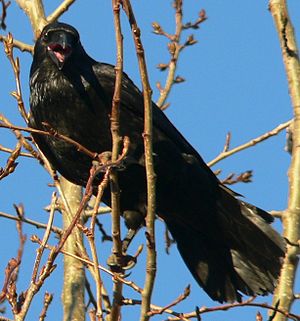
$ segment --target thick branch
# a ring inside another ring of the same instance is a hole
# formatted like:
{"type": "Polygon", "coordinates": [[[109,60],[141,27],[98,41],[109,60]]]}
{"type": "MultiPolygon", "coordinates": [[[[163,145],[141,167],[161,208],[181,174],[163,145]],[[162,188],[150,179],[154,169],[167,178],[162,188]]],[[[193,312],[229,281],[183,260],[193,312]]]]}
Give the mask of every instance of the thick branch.
{"type": "Polygon", "coordinates": [[[35,38],[37,38],[44,27],[47,23],[46,16],[45,18],[45,13],[42,1],[40,0],[30,0],[32,1],[24,0],[16,0],[17,3],[24,12],[25,12],[29,19],[31,23],[34,32],[35,38]]]}
{"type": "MultiPolygon", "coordinates": [[[[85,321],[85,302],[84,298],[85,278],[85,271],[83,263],[69,256],[64,256],[64,278],[62,298],[64,313],[64,321],[70,320],[85,321]]],[[[60,182],[63,193],[67,200],[69,209],[63,208],[62,212],[63,226],[65,230],[70,224],[72,219],[76,212],[82,197],[82,188],[69,182],[61,176],[60,182]]],[[[74,229],[72,233],[67,240],[64,249],[69,252],[75,254],[80,251],[79,243],[82,248],[83,246],[83,239],[81,231],[78,229],[74,229]]]]}
{"type": "MultiPolygon", "coordinates": [[[[293,27],[288,14],[287,5],[285,0],[270,0],[269,4],[279,38],[288,81],[289,91],[292,102],[294,114],[294,120],[292,157],[289,172],[289,192],[288,207],[283,216],[283,234],[289,241],[287,248],[287,254],[283,266],[277,289],[274,298],[274,303],[279,302],[279,308],[290,311],[294,298],[293,287],[295,283],[295,279],[299,258],[299,248],[290,244],[297,244],[300,238],[300,145],[300,66],[297,46],[294,33],[293,27]]],[[[277,314],[273,321],[280,321],[287,320],[285,316],[277,314]]]]}

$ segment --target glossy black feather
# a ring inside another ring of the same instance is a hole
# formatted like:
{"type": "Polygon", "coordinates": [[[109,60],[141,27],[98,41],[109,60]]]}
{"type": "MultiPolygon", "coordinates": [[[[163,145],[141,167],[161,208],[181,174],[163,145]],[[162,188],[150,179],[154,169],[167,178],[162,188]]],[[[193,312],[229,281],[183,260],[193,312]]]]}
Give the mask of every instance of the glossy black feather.
{"type": "MultiPolygon", "coordinates": [[[[157,214],[164,219],[176,242],[183,259],[196,280],[213,299],[221,302],[240,300],[242,292],[248,295],[260,294],[264,295],[273,291],[278,276],[285,247],[283,239],[270,226],[272,219],[270,215],[254,206],[237,200],[233,192],[220,184],[215,176],[195,150],[178,131],[159,108],[153,103],[153,142],[155,171],[157,175],[157,214]]],[[[99,153],[111,150],[110,116],[111,104],[114,89],[115,73],[113,66],[97,62],[88,56],[81,45],[77,31],[69,25],[57,23],[46,26],[35,46],[34,56],[30,76],[31,95],[30,100],[31,110],[30,125],[35,128],[48,129],[43,125],[44,121],[60,133],[72,138],[91,150],[99,153]]],[[[119,172],[119,182],[121,190],[121,211],[138,211],[143,218],[146,212],[146,183],[144,162],[143,131],[143,98],[141,93],[125,73],[123,74],[120,112],[120,135],[130,137],[130,149],[125,165],[125,170],[119,172]]],[[[55,138],[38,135],[34,135],[37,144],[56,170],[72,182],[85,186],[92,160],[85,155],[77,151],[75,147],[55,138]]],[[[110,205],[110,194],[108,189],[104,196],[104,201],[110,205]]]]}

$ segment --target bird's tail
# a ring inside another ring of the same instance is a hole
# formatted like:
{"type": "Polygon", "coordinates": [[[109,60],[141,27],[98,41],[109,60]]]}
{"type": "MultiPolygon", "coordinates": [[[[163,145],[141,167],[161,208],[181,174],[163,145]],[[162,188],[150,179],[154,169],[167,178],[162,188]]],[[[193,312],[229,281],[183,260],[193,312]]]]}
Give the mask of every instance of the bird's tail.
{"type": "Polygon", "coordinates": [[[214,228],[203,223],[203,218],[198,220],[196,216],[192,216],[187,220],[178,218],[170,222],[166,221],[171,233],[176,241],[180,254],[194,277],[212,299],[222,302],[240,301],[243,293],[247,295],[264,295],[273,292],[280,272],[282,260],[285,252],[285,240],[269,225],[274,219],[267,213],[252,205],[236,199],[226,188],[221,187],[221,196],[216,204],[215,211],[211,218],[207,220],[213,222],[214,228]]]}

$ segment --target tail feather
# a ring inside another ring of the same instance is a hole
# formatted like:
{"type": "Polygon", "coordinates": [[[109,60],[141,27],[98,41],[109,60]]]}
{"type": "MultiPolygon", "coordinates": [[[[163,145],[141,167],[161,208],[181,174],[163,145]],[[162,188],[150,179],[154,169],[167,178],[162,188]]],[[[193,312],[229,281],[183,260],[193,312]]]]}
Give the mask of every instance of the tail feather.
{"type": "Polygon", "coordinates": [[[240,301],[243,293],[247,295],[266,295],[274,290],[280,272],[282,260],[285,250],[285,241],[269,224],[274,220],[269,214],[250,204],[238,200],[225,189],[221,189],[220,196],[212,213],[201,213],[197,215],[188,213],[172,216],[172,220],[166,219],[167,226],[176,241],[180,253],[187,266],[196,280],[204,289],[212,299],[222,302],[240,301]],[[213,228],[204,225],[203,215],[210,215],[213,228]]]}
{"type": "Polygon", "coordinates": [[[236,252],[238,251],[231,250],[231,253],[233,260],[234,269],[239,276],[241,280],[239,286],[241,291],[247,295],[266,295],[273,291],[275,285],[277,280],[272,273],[266,270],[262,270],[262,268],[255,265],[240,253],[236,252]]]}

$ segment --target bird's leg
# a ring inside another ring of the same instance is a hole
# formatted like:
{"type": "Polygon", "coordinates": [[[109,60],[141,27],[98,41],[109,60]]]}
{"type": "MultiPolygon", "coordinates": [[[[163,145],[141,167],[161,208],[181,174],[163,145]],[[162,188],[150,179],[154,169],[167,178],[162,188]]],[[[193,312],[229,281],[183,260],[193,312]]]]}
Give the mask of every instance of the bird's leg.
{"type": "Polygon", "coordinates": [[[125,224],[128,229],[128,230],[127,234],[122,243],[123,247],[123,251],[125,254],[131,242],[137,233],[140,228],[145,225],[145,218],[143,214],[139,211],[131,210],[127,210],[123,212],[123,217],[125,221],[125,224]]]}
{"type": "Polygon", "coordinates": [[[123,241],[122,242],[122,249],[123,253],[126,253],[129,246],[132,241],[137,233],[139,229],[128,229],[127,233],[123,241]]]}
{"type": "Polygon", "coordinates": [[[107,263],[113,271],[127,270],[133,268],[136,263],[136,257],[126,254],[127,251],[130,244],[134,238],[141,226],[143,226],[144,220],[144,216],[140,212],[132,210],[128,210],[123,212],[123,216],[125,220],[125,225],[127,226],[128,230],[127,234],[122,242],[122,251],[123,255],[121,267],[115,260],[115,256],[113,254],[108,258],[107,263]]]}

